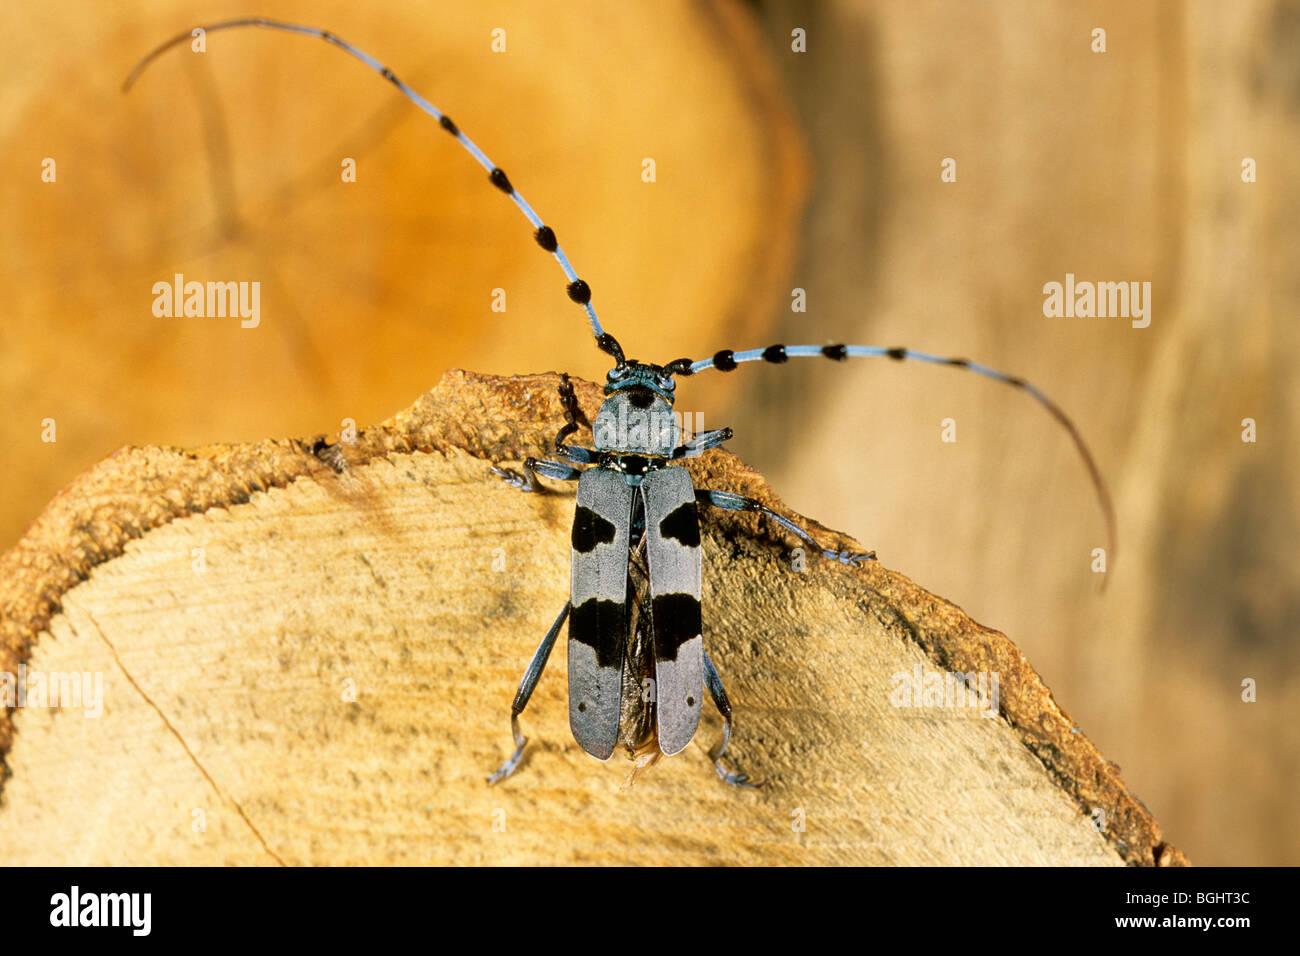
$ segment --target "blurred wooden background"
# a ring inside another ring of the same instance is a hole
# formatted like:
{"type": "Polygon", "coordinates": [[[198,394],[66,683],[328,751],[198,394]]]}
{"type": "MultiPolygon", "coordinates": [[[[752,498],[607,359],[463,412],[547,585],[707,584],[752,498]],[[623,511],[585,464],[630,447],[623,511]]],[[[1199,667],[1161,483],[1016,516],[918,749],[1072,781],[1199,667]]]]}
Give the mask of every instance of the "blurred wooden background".
{"type": "MultiPolygon", "coordinates": [[[[247,4],[145,0],[109,5],[57,1],[12,12],[0,48],[8,80],[0,107],[4,170],[0,199],[6,218],[0,274],[10,312],[0,329],[0,430],[15,466],[6,481],[0,540],[9,545],[70,477],[124,443],[187,445],[339,430],[344,418],[373,423],[408,405],[453,365],[501,373],[555,369],[602,379],[606,357],[591,344],[584,313],[566,297],[564,273],[532,240],[530,224],[445,131],[371,71],[318,39],[256,29],[213,33],[202,57],[183,45],[155,62],[126,96],[119,87],[134,63],[159,43],[193,26],[250,14],[247,4]],[[231,319],[155,318],[152,285],[177,273],[197,280],[261,281],[261,325],[247,330],[231,319]],[[357,183],[342,183],[342,158],[357,160],[357,183]],[[57,183],[39,179],[44,157],[57,160],[57,183]],[[56,422],[57,442],[41,442],[43,419],[56,422]],[[505,313],[492,311],[495,288],[506,291],[505,313]]],[[[666,340],[682,351],[709,346],[718,327],[755,336],[770,320],[793,262],[807,180],[800,139],[757,25],[736,3],[630,5],[615,14],[593,1],[549,9],[500,1],[473,4],[297,2],[270,0],[254,5],[256,14],[325,26],[389,64],[408,84],[446,111],[503,169],[548,224],[593,290],[596,308],[633,354],[646,354],[666,340]],[[642,182],[643,159],[656,161],[656,182],[642,182]],[[492,52],[493,29],[505,30],[505,53],[492,52]]]]}
{"type": "Polygon", "coordinates": [[[1025,397],[968,374],[887,363],[742,372],[746,396],[726,421],[738,429],[732,450],[764,472],[790,504],[876,547],[883,559],[1013,638],[1066,707],[1196,864],[1300,863],[1300,825],[1291,798],[1300,783],[1300,444],[1300,380],[1289,367],[1300,350],[1300,166],[1300,6],[1295,3],[950,2],[797,4],[771,0],[760,7],[767,32],[785,50],[794,26],[809,31],[808,53],[779,57],[809,137],[817,171],[796,284],[808,290],[809,312],[785,317],[784,339],[902,345],[977,358],[1038,383],[1072,414],[1096,452],[1116,499],[1121,550],[1106,594],[1089,571],[1090,550],[1105,544],[1097,507],[1067,436],[1025,397]],[[1068,272],[1082,278],[1152,281],[1153,320],[1145,330],[1116,319],[1045,319],[1042,286],[1068,272]],[[940,182],[942,158],[957,159],[957,183],[940,182]],[[1259,422],[1259,442],[1243,445],[1241,420],[1259,422]],[[1258,183],[1241,182],[1242,158],[1258,161],[1258,183]],[[940,442],[940,421],[957,420],[957,443],[940,442]],[[1091,53],[1091,30],[1107,32],[1107,53],[1091,53]],[[1245,678],[1258,681],[1258,703],[1240,700],[1245,678]]]}
{"type": "Polygon", "coordinates": [[[637,357],[660,359],[786,341],[897,344],[976,358],[1039,383],[1079,422],[1116,494],[1122,548],[1105,595],[1088,567],[1104,528],[1068,438],[1021,394],[950,370],[876,363],[751,368],[682,386],[681,408],[738,428],[733,450],[764,471],[788,504],[877,548],[883,561],[1013,637],[1074,718],[1161,820],[1167,836],[1199,863],[1300,863],[1300,830],[1288,798],[1300,782],[1297,431],[1300,389],[1286,362],[1296,354],[1300,5],[1269,0],[1236,3],[960,2],[555,5],[387,3],[363,10],[341,2],[184,3],[153,0],[103,6],[54,0],[10,14],[3,53],[0,287],[10,310],[0,329],[0,435],[10,453],[0,511],[0,541],[7,545],[71,476],[121,444],[189,444],[335,431],[345,417],[372,423],[409,403],[451,365],[502,373],[563,369],[594,379],[604,370],[553,262],[536,248],[520,215],[443,132],[365,69],[315,40],[255,31],[211,36],[205,58],[174,50],[125,98],[117,87],[138,55],[187,26],[253,12],[321,24],[377,55],[457,120],[502,167],[559,235],[608,325],[637,357]],[[262,282],[262,326],[246,331],[229,319],[155,319],[150,286],[173,275],[262,282]],[[1153,323],[1142,331],[1116,319],[1044,319],[1041,287],[1064,276],[1153,282],[1153,323]],[[358,183],[339,183],[341,157],[358,159],[358,183]],[[788,312],[793,286],[808,290],[808,313],[788,312]],[[958,443],[939,442],[940,420],[957,419],[958,443]],[[58,184],[40,183],[43,157],[58,161],[58,184]],[[1240,442],[1242,418],[1259,422],[1259,443],[1240,442]],[[1259,680],[1258,703],[1241,703],[1242,679],[1259,680]],[[1259,182],[1240,182],[1245,156],[1258,160],[1259,182]],[[942,158],[957,159],[957,183],[940,182],[942,158]],[[1093,28],[1107,30],[1107,53],[1090,52],[1093,28]],[[790,51],[792,29],[807,30],[807,53],[790,51]],[[642,158],[656,159],[657,183],[641,182],[642,158]],[[494,27],[507,30],[507,53],[489,49],[494,27]],[[44,418],[56,419],[58,441],[40,441],[44,418]],[[496,287],[507,289],[507,312],[489,309],[496,287]]]}

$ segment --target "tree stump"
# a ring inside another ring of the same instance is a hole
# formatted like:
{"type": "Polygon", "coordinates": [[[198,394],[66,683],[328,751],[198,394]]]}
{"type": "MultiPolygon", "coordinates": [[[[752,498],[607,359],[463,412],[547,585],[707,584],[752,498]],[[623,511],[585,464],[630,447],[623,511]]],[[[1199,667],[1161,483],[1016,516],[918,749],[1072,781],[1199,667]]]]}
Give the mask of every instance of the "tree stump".
{"type": "MultiPolygon", "coordinates": [[[[124,448],[77,479],[53,501],[17,546],[0,558],[0,667],[32,682],[88,672],[103,698],[37,702],[0,714],[0,750],[8,767],[0,807],[0,854],[7,863],[84,864],[1145,864],[1186,862],[1111,766],[1071,722],[1011,641],[878,563],[854,568],[794,554],[795,540],[759,516],[703,512],[705,639],[737,712],[730,761],[764,786],[740,791],[718,782],[705,755],[722,725],[709,708],[694,744],[638,773],[618,754],[604,765],[582,752],[568,730],[563,653],[555,654],[522,720],[530,747],[517,774],[491,788],[484,779],[510,753],[509,704],[531,652],[567,598],[572,488],[525,496],[492,475],[488,465],[548,452],[561,418],[554,374],[500,378],[455,371],[407,410],[345,442],[336,437],[199,448],[124,448]],[[998,677],[964,705],[915,706],[947,672],[998,677]]],[[[721,449],[687,463],[697,486],[737,491],[784,510],[760,476],[721,449]]],[[[792,515],[829,546],[862,548],[808,519],[792,515]]],[[[598,386],[575,383],[589,420],[602,397],[598,386]]]]}

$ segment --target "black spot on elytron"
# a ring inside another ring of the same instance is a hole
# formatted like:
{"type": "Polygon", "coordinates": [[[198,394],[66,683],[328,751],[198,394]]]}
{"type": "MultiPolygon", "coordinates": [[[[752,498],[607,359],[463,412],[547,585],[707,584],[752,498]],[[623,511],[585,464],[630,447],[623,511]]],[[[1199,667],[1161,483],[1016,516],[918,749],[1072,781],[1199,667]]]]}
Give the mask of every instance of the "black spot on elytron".
{"type": "Polygon", "coordinates": [[[638,388],[625,389],[629,401],[635,408],[643,410],[649,409],[654,402],[655,394],[648,389],[638,388]]]}
{"type": "Polygon", "coordinates": [[[599,545],[613,542],[616,530],[614,524],[592,510],[581,505],[577,507],[571,537],[572,549],[579,554],[589,554],[599,545]]]}
{"type": "Polygon", "coordinates": [[[452,135],[459,137],[460,133],[458,126],[449,116],[443,115],[439,121],[441,127],[452,135]]]}
{"type": "Polygon", "coordinates": [[[585,305],[589,303],[591,298],[591,290],[588,284],[582,279],[578,279],[567,285],[566,290],[569,297],[575,302],[581,305],[585,305]]]}
{"type": "Polygon", "coordinates": [[[578,707],[579,712],[585,712],[587,708],[586,702],[579,702],[578,707]]]}
{"type": "Polygon", "coordinates": [[[695,595],[680,593],[671,593],[654,596],[652,603],[652,619],[656,660],[671,662],[676,660],[678,650],[682,645],[701,634],[702,630],[702,618],[700,601],[695,595]]]}
{"type": "Polygon", "coordinates": [[[543,225],[535,231],[534,238],[543,249],[549,252],[554,253],[558,247],[558,241],[553,230],[548,226],[543,225]]]}
{"type": "Polygon", "coordinates": [[[695,706],[695,699],[693,696],[689,696],[685,699],[688,706],[695,706]]]}
{"type": "Polygon", "coordinates": [[[713,357],[713,361],[714,367],[721,371],[729,371],[734,370],[737,366],[734,356],[734,351],[725,349],[716,353],[713,357]]]}
{"type": "Polygon", "coordinates": [[[821,350],[822,355],[830,359],[838,361],[843,361],[847,359],[848,355],[846,346],[842,344],[824,346],[821,350]]]}
{"type": "Polygon", "coordinates": [[[677,540],[682,546],[696,548],[700,546],[699,521],[695,501],[682,503],[659,522],[659,533],[663,538],[677,540]]]}
{"type": "Polygon", "coordinates": [[[887,357],[896,360],[902,360],[907,358],[907,349],[895,347],[887,350],[886,353],[887,357]]]}
{"type": "Polygon", "coordinates": [[[788,362],[788,357],[785,346],[781,344],[776,344],[765,349],[762,354],[762,358],[767,362],[777,364],[788,362]]]}
{"type": "Polygon", "coordinates": [[[494,167],[490,174],[490,180],[497,188],[509,195],[513,195],[514,189],[504,171],[498,167],[494,167]]]}
{"type": "Polygon", "coordinates": [[[598,668],[617,667],[622,663],[626,625],[625,605],[621,602],[591,598],[572,609],[570,623],[569,640],[591,648],[595,651],[598,668]]]}

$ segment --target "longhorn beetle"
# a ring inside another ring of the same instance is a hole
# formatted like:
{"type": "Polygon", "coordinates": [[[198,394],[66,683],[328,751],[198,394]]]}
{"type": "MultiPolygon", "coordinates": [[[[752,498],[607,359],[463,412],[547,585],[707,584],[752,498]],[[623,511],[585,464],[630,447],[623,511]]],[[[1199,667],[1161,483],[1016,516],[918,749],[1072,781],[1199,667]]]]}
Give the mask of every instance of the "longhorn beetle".
{"type": "MultiPolygon", "coordinates": [[[[605,399],[593,424],[594,450],[566,443],[578,427],[579,410],[572,385],[565,375],[559,390],[565,419],[553,446],[563,461],[527,458],[521,473],[496,466],[491,470],[523,492],[539,492],[538,477],[579,483],[573,528],[570,597],[541,641],[524,674],[510,710],[515,751],[487,781],[494,784],[516,770],[526,746],[518,721],[538,682],[566,618],[569,622],[568,665],[570,726],[577,742],[588,753],[605,761],[620,744],[632,755],[651,759],[680,752],[693,740],[701,715],[705,687],[724,720],[721,738],[708,753],[720,778],[727,783],[752,788],[746,775],[727,770],[722,760],[732,734],[732,710],[720,678],[703,645],[701,602],[702,558],[698,506],[761,513],[829,559],[856,566],[876,555],[824,548],[803,528],[757,501],[722,489],[695,489],[687,471],[674,463],[723,444],[733,436],[729,428],[707,431],[685,441],[672,413],[676,379],[712,369],[728,372],[747,362],[782,364],[793,358],[820,357],[838,362],[862,356],[912,360],[960,368],[1016,387],[1042,405],[1069,433],[1087,469],[1103,512],[1112,553],[1115,539],[1113,508],[1099,469],[1076,427],[1063,411],[1032,384],[982,364],[900,348],[848,345],[776,345],[744,351],[722,350],[702,360],[681,358],[661,366],[626,358],[617,340],[602,327],[591,302],[592,292],[561,250],[554,230],[541,220],[504,174],[447,116],[409,87],[382,63],[326,30],[263,18],[242,18],[199,28],[206,33],[242,27],[260,27],[318,37],[368,65],[436,121],[488,172],[490,182],[513,200],[534,228],[535,241],[555,258],[566,276],[568,297],[584,308],[596,345],[615,360],[604,386],[605,399]]],[[[196,35],[193,31],[180,34],[149,53],[128,75],[123,87],[128,90],[154,58],[196,35]]]]}

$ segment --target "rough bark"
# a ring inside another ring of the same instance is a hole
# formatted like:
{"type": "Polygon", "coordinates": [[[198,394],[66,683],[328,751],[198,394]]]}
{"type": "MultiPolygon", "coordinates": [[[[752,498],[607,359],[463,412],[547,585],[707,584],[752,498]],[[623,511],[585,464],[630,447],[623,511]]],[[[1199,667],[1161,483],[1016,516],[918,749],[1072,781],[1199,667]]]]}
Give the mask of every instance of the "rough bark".
{"type": "MultiPolygon", "coordinates": [[[[582,753],[567,731],[563,649],[557,651],[523,720],[531,748],[517,775],[490,789],[483,778],[509,753],[508,710],[522,667],[567,596],[571,490],[524,496],[489,473],[489,463],[545,452],[561,419],[553,374],[501,379],[453,371],[408,410],[357,435],[355,442],[292,439],[198,449],[125,448],[82,475],[53,501],[19,545],[0,558],[2,668],[103,675],[103,715],[87,719],[83,707],[28,707],[0,714],[0,743],[8,771],[0,811],[0,853],[8,863],[875,863],[1142,864],[1181,862],[1150,815],[1067,716],[1009,640],[885,567],[792,562],[793,540],[754,516],[704,514],[706,639],[738,713],[732,760],[765,785],[753,792],[721,785],[704,756],[721,724],[709,715],[692,747],[647,769],[628,787],[631,764],[618,756],[603,765],[582,753]],[[996,671],[1000,715],[981,719],[979,707],[895,707],[895,674],[996,671]]],[[[782,508],[759,475],[722,450],[688,464],[698,485],[743,492],[782,508]]],[[[599,389],[579,382],[581,405],[594,416],[599,389]]],[[[855,545],[801,517],[827,544],[855,545]]]]}

